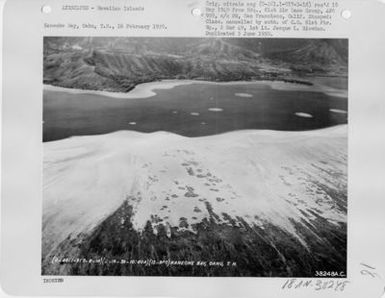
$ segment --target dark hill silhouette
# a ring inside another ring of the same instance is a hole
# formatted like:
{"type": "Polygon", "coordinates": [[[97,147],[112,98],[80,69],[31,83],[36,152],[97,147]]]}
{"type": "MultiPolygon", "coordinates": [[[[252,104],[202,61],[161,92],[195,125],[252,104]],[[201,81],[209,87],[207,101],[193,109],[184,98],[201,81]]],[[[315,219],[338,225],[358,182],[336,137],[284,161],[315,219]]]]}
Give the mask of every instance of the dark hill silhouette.
{"type": "Polygon", "coordinates": [[[46,37],[44,41],[44,83],[63,87],[85,89],[127,92],[140,83],[164,79],[195,79],[215,81],[256,80],[263,79],[289,79],[298,73],[330,75],[346,75],[347,69],[347,40],[283,39],[223,39],[201,38],[138,38],[116,37],[46,37]]]}

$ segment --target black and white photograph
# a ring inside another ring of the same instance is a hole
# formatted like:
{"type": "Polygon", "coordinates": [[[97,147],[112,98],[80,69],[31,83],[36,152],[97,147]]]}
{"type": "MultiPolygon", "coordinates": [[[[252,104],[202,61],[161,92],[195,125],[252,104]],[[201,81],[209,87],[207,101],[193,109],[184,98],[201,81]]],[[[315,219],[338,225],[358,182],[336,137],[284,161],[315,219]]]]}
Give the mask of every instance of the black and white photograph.
{"type": "Polygon", "coordinates": [[[132,37],[82,37],[46,36],[43,40],[43,112],[42,116],[43,170],[42,235],[41,273],[45,276],[139,276],[245,277],[324,277],[345,278],[347,273],[348,143],[348,39],[258,38],[132,37]]]}

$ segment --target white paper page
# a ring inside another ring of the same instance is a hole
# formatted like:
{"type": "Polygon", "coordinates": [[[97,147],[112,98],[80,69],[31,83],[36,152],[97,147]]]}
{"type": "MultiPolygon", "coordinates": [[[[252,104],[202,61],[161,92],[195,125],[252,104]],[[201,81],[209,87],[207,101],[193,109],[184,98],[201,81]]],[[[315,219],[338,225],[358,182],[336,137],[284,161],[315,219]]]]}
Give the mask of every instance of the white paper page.
{"type": "Polygon", "coordinates": [[[384,108],[382,83],[384,76],[384,3],[380,1],[183,1],[172,0],[94,1],[29,1],[15,0],[6,2],[3,16],[2,207],[1,283],[7,293],[22,295],[65,295],[215,297],[335,297],[382,297],[385,288],[384,191],[384,108]]]}

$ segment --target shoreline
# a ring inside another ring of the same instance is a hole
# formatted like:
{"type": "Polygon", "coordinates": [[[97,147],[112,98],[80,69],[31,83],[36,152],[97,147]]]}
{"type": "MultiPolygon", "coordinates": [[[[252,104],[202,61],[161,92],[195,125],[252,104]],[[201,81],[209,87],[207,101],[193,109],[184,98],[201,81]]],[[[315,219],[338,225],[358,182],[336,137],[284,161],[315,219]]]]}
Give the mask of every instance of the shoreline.
{"type": "Polygon", "coordinates": [[[263,80],[241,81],[235,81],[219,82],[200,80],[184,80],[171,79],[167,80],[163,80],[144,83],[136,85],[135,87],[128,92],[119,92],[100,90],[95,90],[79,89],[56,86],[47,84],[43,84],[43,91],[60,91],[75,94],[92,94],[114,98],[130,99],[147,98],[153,97],[157,94],[154,90],[165,90],[172,89],[178,86],[197,84],[222,85],[237,85],[260,84],[267,85],[274,90],[289,91],[297,91],[320,92],[324,93],[330,96],[345,98],[348,98],[348,91],[334,88],[312,82],[305,83],[295,79],[291,80],[263,80]]]}
{"type": "Polygon", "coordinates": [[[347,135],[348,128],[348,124],[339,124],[333,126],[309,130],[297,131],[287,131],[267,129],[243,129],[225,132],[212,135],[193,137],[188,137],[167,131],[142,132],[128,129],[99,134],[89,135],[76,135],[61,139],[42,142],[44,145],[48,146],[48,144],[70,142],[77,139],[77,140],[82,139],[84,140],[89,139],[99,140],[109,138],[131,137],[138,138],[158,138],[164,136],[166,136],[177,139],[194,140],[200,142],[202,142],[213,139],[220,139],[226,136],[229,137],[240,137],[247,135],[256,137],[260,136],[287,139],[294,137],[314,137],[321,136],[326,134],[330,137],[343,137],[347,135]]]}

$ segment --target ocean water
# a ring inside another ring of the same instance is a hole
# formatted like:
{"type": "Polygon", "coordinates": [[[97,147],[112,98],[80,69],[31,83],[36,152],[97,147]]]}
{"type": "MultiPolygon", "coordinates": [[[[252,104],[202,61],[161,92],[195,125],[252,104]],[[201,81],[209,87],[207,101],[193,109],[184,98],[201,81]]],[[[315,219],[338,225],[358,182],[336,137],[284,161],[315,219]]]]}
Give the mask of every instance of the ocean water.
{"type": "MultiPolygon", "coordinates": [[[[287,90],[273,90],[269,84],[251,83],[216,84],[200,82],[195,84],[182,85],[169,89],[155,90],[156,95],[148,98],[114,98],[99,94],[80,94],[59,90],[44,90],[43,97],[43,141],[52,141],[67,138],[72,136],[104,134],[121,130],[132,130],[140,132],[147,132],[166,131],[189,137],[207,136],[231,131],[249,129],[263,129],[289,131],[297,131],[318,129],[347,123],[348,115],[348,98],[332,96],[318,90],[291,88],[287,90]]],[[[334,84],[329,78],[328,86],[341,86],[337,78],[334,84]]]]}

